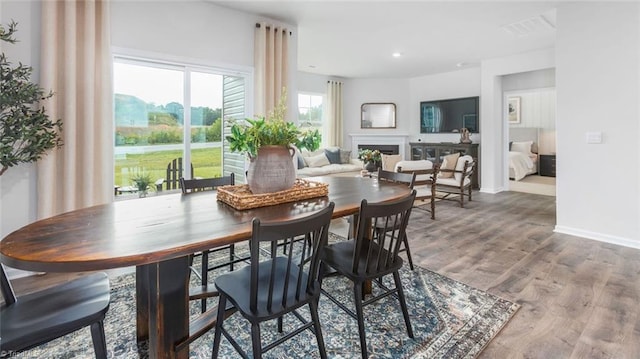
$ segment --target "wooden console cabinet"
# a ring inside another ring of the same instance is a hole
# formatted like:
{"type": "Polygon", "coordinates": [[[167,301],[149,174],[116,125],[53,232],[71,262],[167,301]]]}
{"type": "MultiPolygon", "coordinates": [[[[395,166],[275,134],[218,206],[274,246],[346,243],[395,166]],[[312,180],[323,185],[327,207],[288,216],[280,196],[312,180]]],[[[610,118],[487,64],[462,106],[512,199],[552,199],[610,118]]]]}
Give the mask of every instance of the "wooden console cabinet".
{"type": "Polygon", "coordinates": [[[411,160],[427,160],[431,161],[435,164],[440,164],[443,160],[444,156],[458,152],[462,155],[469,155],[475,159],[476,165],[474,172],[471,179],[473,189],[479,189],[479,174],[480,168],[479,145],[475,144],[443,143],[410,142],[411,160]]]}

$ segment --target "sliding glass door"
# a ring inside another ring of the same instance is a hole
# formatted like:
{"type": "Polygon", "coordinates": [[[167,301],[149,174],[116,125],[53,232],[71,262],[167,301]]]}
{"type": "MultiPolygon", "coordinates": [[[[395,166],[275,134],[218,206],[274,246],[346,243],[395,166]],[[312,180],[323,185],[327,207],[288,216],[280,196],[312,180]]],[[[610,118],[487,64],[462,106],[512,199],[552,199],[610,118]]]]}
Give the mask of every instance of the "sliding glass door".
{"type": "MultiPolygon", "coordinates": [[[[224,104],[225,92],[224,83],[228,77],[242,80],[234,82],[244,84],[244,76],[231,76],[218,69],[165,63],[120,57],[116,57],[114,64],[114,101],[115,141],[114,176],[117,194],[136,192],[132,182],[138,176],[152,177],[152,190],[162,191],[178,188],[176,181],[180,177],[217,177],[223,174],[223,147],[225,112],[224,104]]],[[[244,112],[244,87],[242,87],[241,107],[244,112]]]]}

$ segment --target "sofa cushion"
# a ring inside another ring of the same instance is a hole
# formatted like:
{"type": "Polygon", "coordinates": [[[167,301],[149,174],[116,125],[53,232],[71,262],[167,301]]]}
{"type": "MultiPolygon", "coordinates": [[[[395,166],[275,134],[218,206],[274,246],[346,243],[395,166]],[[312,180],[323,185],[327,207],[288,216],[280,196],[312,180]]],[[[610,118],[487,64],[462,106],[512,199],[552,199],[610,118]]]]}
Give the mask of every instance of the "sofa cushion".
{"type": "Polygon", "coordinates": [[[340,149],[339,147],[329,147],[325,149],[324,148],[324,153],[331,164],[341,164],[340,149]]]}
{"type": "Polygon", "coordinates": [[[395,167],[398,162],[402,160],[401,155],[390,155],[382,154],[381,156],[382,168],[383,170],[388,171],[395,171],[395,167]]]}
{"type": "Polygon", "coordinates": [[[308,167],[320,167],[325,166],[330,164],[330,163],[327,157],[324,153],[322,153],[315,156],[305,158],[305,162],[307,163],[308,167]]]}
{"type": "Polygon", "coordinates": [[[350,164],[351,162],[351,150],[341,149],[340,150],[340,163],[343,164],[350,164]]]}
{"type": "Polygon", "coordinates": [[[297,176],[302,178],[307,177],[319,176],[328,175],[339,173],[350,172],[354,172],[354,176],[362,170],[362,164],[351,163],[349,164],[331,164],[320,167],[306,167],[297,171],[297,176]]]}
{"type": "MultiPolygon", "coordinates": [[[[457,161],[460,155],[460,153],[455,153],[448,155],[444,156],[444,158],[440,168],[443,169],[447,170],[451,170],[451,171],[455,169],[457,164],[457,161]]],[[[442,172],[442,171],[438,173],[438,178],[452,178],[453,176],[453,172],[442,172]]]]}

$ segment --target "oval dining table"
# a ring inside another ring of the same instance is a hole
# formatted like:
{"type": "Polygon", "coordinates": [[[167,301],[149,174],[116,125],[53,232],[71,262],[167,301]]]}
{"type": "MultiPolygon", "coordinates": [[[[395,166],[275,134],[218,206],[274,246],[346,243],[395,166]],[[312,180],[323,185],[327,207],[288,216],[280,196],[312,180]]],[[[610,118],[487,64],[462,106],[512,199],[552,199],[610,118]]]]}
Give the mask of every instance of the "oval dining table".
{"type": "Polygon", "coordinates": [[[328,196],[240,211],[216,199],[216,191],[206,191],[183,195],[179,193],[111,203],[75,210],[29,224],[7,235],[0,243],[0,261],[9,267],[40,272],[72,272],[93,271],[136,266],[136,282],[137,338],[139,342],[149,340],[149,358],[188,358],[188,344],[205,329],[211,328],[216,310],[205,312],[202,317],[189,321],[189,254],[247,240],[251,237],[251,220],[256,217],[264,221],[282,221],[298,218],[324,207],[332,200],[335,204],[333,218],[357,214],[361,201],[382,202],[401,198],[410,194],[407,185],[379,182],[375,178],[359,177],[326,177],[308,178],[309,180],[328,183],[328,196]]]}

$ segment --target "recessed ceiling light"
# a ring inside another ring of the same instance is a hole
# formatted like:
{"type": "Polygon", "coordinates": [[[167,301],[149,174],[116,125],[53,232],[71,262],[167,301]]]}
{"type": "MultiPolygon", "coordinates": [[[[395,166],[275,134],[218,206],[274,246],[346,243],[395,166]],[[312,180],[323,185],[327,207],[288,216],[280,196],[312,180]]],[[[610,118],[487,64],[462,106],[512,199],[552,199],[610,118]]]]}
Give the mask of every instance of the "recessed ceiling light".
{"type": "Polygon", "coordinates": [[[398,52],[394,52],[393,54],[392,52],[392,56],[397,58],[402,56],[402,53],[398,52]]]}
{"type": "Polygon", "coordinates": [[[465,62],[460,62],[456,64],[456,67],[460,67],[458,68],[466,66],[468,64],[465,62]]]}

